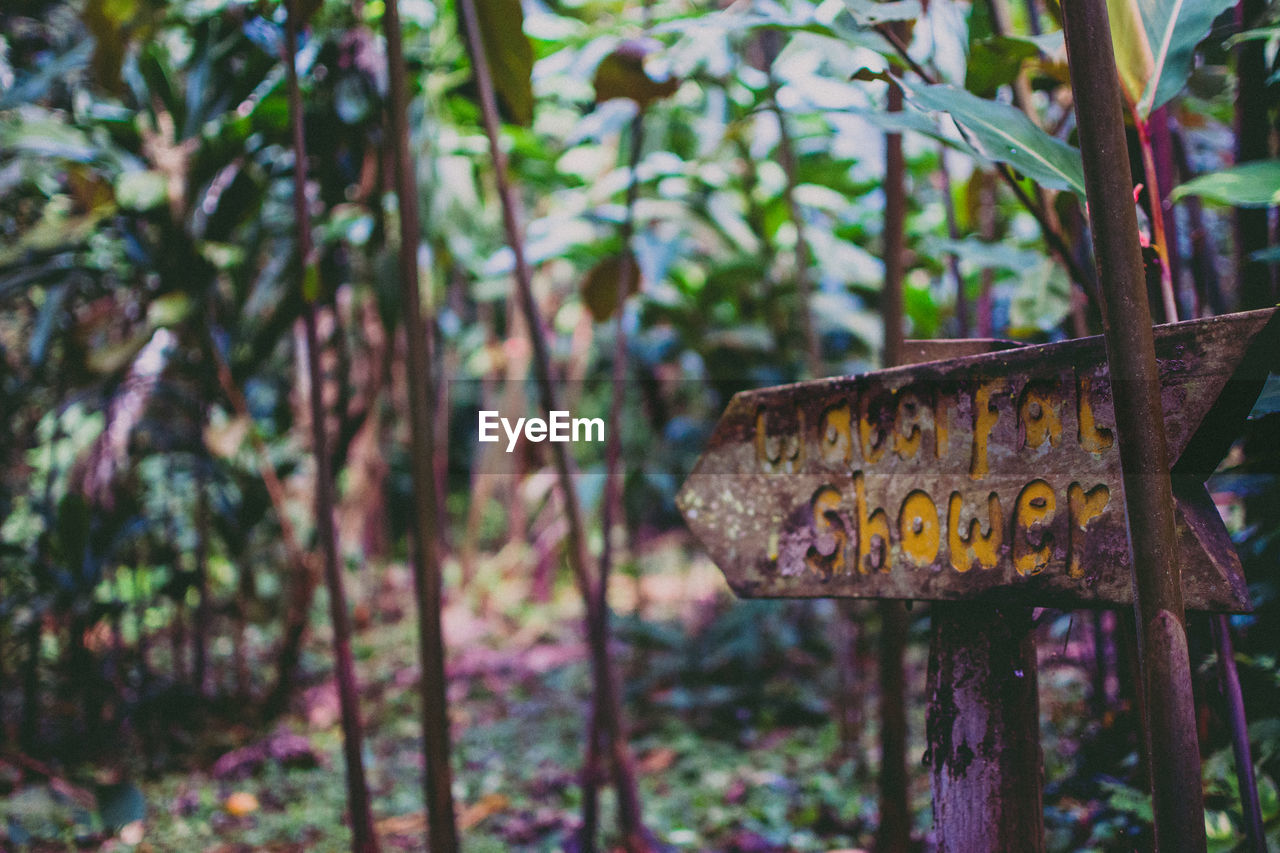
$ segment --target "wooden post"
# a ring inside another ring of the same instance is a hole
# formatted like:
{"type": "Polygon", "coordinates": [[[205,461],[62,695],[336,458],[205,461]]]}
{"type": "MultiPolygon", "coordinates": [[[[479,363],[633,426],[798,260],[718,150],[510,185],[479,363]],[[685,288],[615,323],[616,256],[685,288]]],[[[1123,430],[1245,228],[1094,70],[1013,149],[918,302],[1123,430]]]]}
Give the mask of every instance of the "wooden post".
{"type": "Polygon", "coordinates": [[[1129,170],[1121,98],[1105,0],[1069,0],[1061,5],[1099,282],[1107,358],[1112,382],[1117,437],[1122,465],[1127,533],[1130,547],[1141,666],[1147,701],[1145,738],[1152,784],[1157,849],[1203,851],[1206,847],[1201,767],[1184,616],[1184,606],[1164,413],[1129,170]]]}
{"type": "MultiPolygon", "coordinates": [[[[927,763],[931,765],[934,821],[939,852],[979,853],[1015,850],[1037,853],[1044,850],[1042,753],[1040,749],[1036,649],[1029,609],[1021,607],[995,608],[965,603],[938,602],[933,605],[928,680],[929,701],[926,719],[927,763]]],[[[917,363],[1002,350],[1014,344],[989,338],[951,341],[909,341],[904,347],[904,363],[917,363]]]]}
{"type": "Polygon", "coordinates": [[[1025,608],[994,608],[946,602],[933,605],[933,631],[929,671],[929,705],[927,715],[928,761],[932,768],[934,819],[939,853],[1019,850],[1034,853],[1044,850],[1042,753],[1040,748],[1035,640],[1029,611],[1025,608]]]}

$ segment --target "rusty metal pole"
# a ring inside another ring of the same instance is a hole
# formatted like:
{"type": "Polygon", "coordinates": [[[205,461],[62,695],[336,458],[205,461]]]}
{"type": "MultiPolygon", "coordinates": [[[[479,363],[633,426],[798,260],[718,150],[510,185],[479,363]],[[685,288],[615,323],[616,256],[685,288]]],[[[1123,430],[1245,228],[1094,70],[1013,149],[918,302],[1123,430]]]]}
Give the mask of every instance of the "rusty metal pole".
{"type": "Polygon", "coordinates": [[[1134,206],[1120,92],[1105,0],[1065,0],[1062,9],[1096,263],[1123,478],[1128,536],[1132,560],[1142,674],[1147,696],[1146,742],[1152,785],[1157,849],[1165,851],[1203,851],[1206,847],[1200,761],[1191,678],[1160,385],[1134,206]]]}

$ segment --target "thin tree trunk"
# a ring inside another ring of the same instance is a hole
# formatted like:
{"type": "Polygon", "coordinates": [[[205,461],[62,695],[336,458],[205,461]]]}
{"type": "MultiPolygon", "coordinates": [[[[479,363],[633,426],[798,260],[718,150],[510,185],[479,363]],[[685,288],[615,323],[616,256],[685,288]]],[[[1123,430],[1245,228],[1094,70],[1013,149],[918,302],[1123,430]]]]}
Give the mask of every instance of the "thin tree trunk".
{"type": "MultiPolygon", "coordinates": [[[[969,303],[964,279],[960,269],[958,255],[950,251],[947,255],[948,270],[954,282],[955,290],[957,329],[957,336],[961,338],[969,338],[971,325],[969,303]]],[[[942,195],[949,239],[959,241],[961,237],[958,225],[949,171],[946,160],[946,146],[939,145],[939,164],[940,190],[942,195]]]]}
{"type": "Polygon", "coordinates": [[[424,795],[427,806],[429,849],[435,853],[449,853],[459,848],[454,812],[442,622],[442,585],[440,561],[440,496],[435,457],[435,419],[431,404],[436,401],[431,362],[432,337],[422,313],[417,256],[420,234],[417,191],[407,125],[408,97],[398,0],[386,0],[385,29],[390,87],[390,122],[400,220],[399,272],[408,358],[406,374],[410,415],[414,493],[414,576],[418,599],[418,634],[421,669],[419,684],[422,719],[424,762],[424,795]]]}
{"type": "MultiPolygon", "coordinates": [[[[591,558],[587,546],[580,502],[576,491],[574,466],[564,442],[549,443],[569,522],[567,555],[587,610],[587,638],[596,693],[602,706],[602,728],[611,748],[614,781],[619,803],[618,815],[623,844],[634,853],[651,850],[643,824],[636,780],[629,749],[616,677],[608,652],[608,626],[598,607],[597,579],[592,576],[591,558]]],[[[460,0],[458,5],[475,70],[486,134],[489,142],[503,213],[504,226],[514,257],[517,294],[526,319],[533,351],[535,375],[542,407],[546,413],[560,409],[542,322],[532,291],[531,272],[524,254],[518,203],[507,176],[506,159],[501,147],[497,105],[479,26],[474,0],[460,0]]]]}
{"type": "MultiPolygon", "coordinates": [[[[636,202],[639,185],[637,171],[643,145],[644,110],[640,107],[630,123],[629,173],[621,238],[622,254],[618,265],[617,302],[614,329],[614,347],[608,424],[610,428],[606,444],[606,471],[601,514],[603,541],[599,565],[596,608],[599,617],[604,623],[603,636],[609,637],[608,587],[614,560],[612,531],[620,514],[625,473],[622,457],[622,430],[627,361],[627,342],[625,322],[625,307],[629,283],[634,276],[639,282],[639,274],[632,270],[636,262],[631,250],[636,202]]],[[[598,757],[602,736],[602,704],[598,694],[594,698],[588,731],[588,748],[583,770],[583,825],[581,836],[584,851],[594,851],[597,819],[598,757]]]]}
{"type": "MultiPolygon", "coordinates": [[[[992,242],[996,239],[997,209],[997,192],[994,180],[988,172],[980,171],[975,173],[978,195],[978,232],[983,241],[992,242]]],[[[977,319],[976,326],[978,338],[991,338],[994,333],[994,301],[992,291],[994,284],[994,271],[989,268],[983,268],[980,274],[980,287],[977,303],[977,319]]]]}
{"type": "Polygon", "coordinates": [[[323,398],[323,383],[318,340],[315,294],[307,292],[310,276],[319,274],[314,270],[306,194],[306,153],[303,106],[297,71],[298,6],[295,0],[288,5],[285,33],[285,57],[294,162],[294,206],[302,287],[308,304],[303,316],[306,340],[313,457],[316,465],[315,490],[316,522],[330,604],[336,677],[342,723],[353,853],[375,853],[378,849],[363,766],[362,747],[363,738],[350,640],[350,625],[336,538],[333,485],[323,398]]]}
{"type": "MultiPolygon", "coordinates": [[[[196,459],[197,468],[195,477],[196,491],[195,523],[196,541],[194,558],[195,564],[195,582],[199,598],[194,617],[194,636],[193,677],[196,693],[205,695],[208,678],[208,647],[211,613],[211,605],[208,578],[208,565],[210,514],[208,491],[209,469],[211,461],[202,449],[196,459]]],[[[208,406],[202,406],[201,426],[207,421],[208,406]]]]}
{"type": "Polygon", "coordinates": [[[32,752],[36,749],[39,726],[39,663],[42,629],[41,614],[34,614],[25,632],[26,657],[24,663],[21,720],[19,732],[19,742],[24,752],[32,752]]]}
{"type": "MultiPolygon", "coordinates": [[[[903,602],[882,601],[879,608],[881,617],[880,661],[881,715],[880,821],[877,833],[877,849],[886,853],[901,853],[909,848],[911,824],[907,789],[904,655],[908,623],[903,602]]],[[[884,243],[885,282],[881,297],[884,328],[884,365],[893,366],[901,363],[904,331],[903,292],[906,206],[905,167],[901,134],[892,133],[885,136],[886,154],[884,243]]],[[[890,84],[888,106],[890,113],[903,109],[902,91],[897,85],[890,84]]]]}
{"type": "Polygon", "coordinates": [[[803,214],[795,197],[797,183],[797,160],[787,118],[777,99],[778,86],[773,66],[779,52],[782,34],[774,30],[763,30],[760,36],[768,79],[769,107],[776,117],[779,132],[778,159],[786,178],[783,193],[789,216],[796,230],[795,262],[799,325],[805,345],[806,365],[810,378],[820,378],[824,373],[820,340],[813,323],[812,284],[809,279],[810,253],[803,214]]]}
{"type": "Polygon", "coordinates": [[[1218,666],[1221,690],[1226,704],[1228,721],[1232,736],[1232,744],[1243,813],[1245,818],[1248,849],[1254,853],[1267,853],[1267,844],[1248,732],[1245,708],[1236,664],[1228,617],[1222,614],[1213,614],[1211,623],[1218,654],[1218,666]]]}
{"type": "MultiPolygon", "coordinates": [[[[272,462],[266,445],[253,423],[245,398],[235,382],[230,369],[216,342],[211,341],[209,352],[214,362],[221,389],[237,416],[249,422],[249,438],[256,455],[259,472],[281,529],[281,539],[286,552],[290,577],[290,587],[280,648],[276,656],[276,681],[263,703],[264,713],[269,719],[284,711],[292,691],[315,589],[318,581],[311,557],[301,546],[287,511],[284,487],[272,462]]],[[[242,559],[241,565],[242,585],[253,585],[252,571],[242,559]]]]}
{"type": "MultiPolygon", "coordinates": [[[[1215,315],[1227,312],[1228,308],[1223,297],[1214,260],[1215,252],[1211,244],[1211,236],[1204,219],[1204,209],[1199,196],[1188,196],[1183,203],[1187,217],[1188,239],[1190,246],[1190,270],[1193,283],[1192,292],[1194,300],[1193,317],[1202,316],[1206,310],[1215,315]]],[[[1171,146],[1180,180],[1185,183],[1194,177],[1188,158],[1184,139],[1181,130],[1171,130],[1171,146]]]]}

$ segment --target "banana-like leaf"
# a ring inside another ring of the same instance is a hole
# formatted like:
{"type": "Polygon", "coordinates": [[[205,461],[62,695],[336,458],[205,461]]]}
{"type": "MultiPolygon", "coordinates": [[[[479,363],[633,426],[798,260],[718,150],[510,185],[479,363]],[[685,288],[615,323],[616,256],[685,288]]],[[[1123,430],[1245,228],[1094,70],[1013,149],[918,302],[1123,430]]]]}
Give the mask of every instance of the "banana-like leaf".
{"type": "Polygon", "coordinates": [[[1071,191],[1084,198],[1083,168],[1079,151],[1043,131],[1016,107],[978,97],[967,91],[943,84],[906,88],[907,98],[922,109],[948,113],[969,136],[969,140],[990,160],[1005,163],[1046,188],[1071,191]]]}
{"type": "Polygon", "coordinates": [[[1115,56],[1125,96],[1139,117],[1144,119],[1175,96],[1184,86],[1192,70],[1195,49],[1208,33],[1214,19],[1234,4],[1233,0],[1107,0],[1115,56]]]}
{"type": "MultiPolygon", "coordinates": [[[[506,119],[517,125],[528,126],[532,123],[534,103],[531,78],[534,61],[532,46],[523,28],[524,16],[520,0],[476,0],[476,10],[482,42],[496,94],[506,119]]],[[[466,26],[459,16],[459,27],[466,26]]]]}
{"type": "Polygon", "coordinates": [[[1220,171],[1202,175],[1175,188],[1171,197],[1176,201],[1188,196],[1199,196],[1213,202],[1238,207],[1261,207],[1280,206],[1280,160],[1273,159],[1250,162],[1220,171]]]}

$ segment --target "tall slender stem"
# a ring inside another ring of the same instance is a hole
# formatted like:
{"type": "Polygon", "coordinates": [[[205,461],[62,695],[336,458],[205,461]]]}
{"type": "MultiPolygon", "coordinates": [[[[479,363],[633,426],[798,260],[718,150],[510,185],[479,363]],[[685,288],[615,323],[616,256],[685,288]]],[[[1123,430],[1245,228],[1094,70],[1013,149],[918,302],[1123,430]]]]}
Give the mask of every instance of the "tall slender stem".
{"type": "Polygon", "coordinates": [[[346,770],[353,853],[376,853],[378,845],[374,831],[362,756],[362,731],[350,638],[351,633],[342,575],[339,564],[334,514],[334,498],[323,394],[323,377],[320,362],[315,295],[308,292],[308,280],[314,271],[309,216],[306,197],[307,161],[302,101],[296,66],[298,29],[296,0],[289,3],[285,32],[285,58],[294,161],[294,208],[304,295],[308,303],[304,316],[313,456],[316,462],[315,503],[316,522],[329,598],[346,770]]]}
{"type": "MultiPolygon", "coordinates": [[[[903,662],[908,630],[908,616],[902,601],[880,601],[881,630],[880,643],[880,682],[881,760],[879,781],[880,797],[880,821],[875,842],[878,850],[896,853],[909,849],[911,827],[906,760],[905,676],[903,662]]],[[[906,173],[901,133],[887,133],[885,139],[884,283],[881,308],[884,327],[883,363],[887,366],[900,365],[903,356],[904,320],[903,295],[906,201],[906,173]]],[[[902,89],[891,82],[888,93],[888,111],[899,112],[903,109],[902,89]]]]}
{"type": "Polygon", "coordinates": [[[449,853],[459,848],[454,812],[443,634],[441,621],[442,593],[439,516],[440,498],[435,466],[436,450],[435,423],[431,406],[436,399],[431,350],[432,336],[422,313],[418,261],[420,230],[417,188],[407,126],[408,97],[398,0],[386,0],[384,26],[387,48],[389,91],[389,122],[399,209],[400,242],[398,255],[400,285],[408,362],[406,372],[410,418],[411,456],[414,496],[414,577],[418,603],[418,636],[421,670],[419,682],[424,761],[424,795],[427,811],[429,849],[435,853],[449,853]]]}
{"type": "MultiPolygon", "coordinates": [[[[971,324],[969,303],[964,278],[960,270],[959,259],[956,252],[947,252],[948,270],[954,281],[956,303],[957,333],[960,338],[969,338],[971,324]]],[[[957,242],[961,237],[957,219],[951,182],[946,160],[946,146],[939,146],[939,168],[938,172],[949,239],[957,242]]]]}
{"type": "Polygon", "coordinates": [[[1164,196],[1158,174],[1151,135],[1151,122],[1164,119],[1162,113],[1153,114],[1151,120],[1144,120],[1135,113],[1133,117],[1137,129],[1149,204],[1151,231],[1151,244],[1156,253],[1159,263],[1161,307],[1164,321],[1171,322],[1176,319],[1178,312],[1173,286],[1172,271],[1164,221],[1163,200],[1164,196]]]}
{"type": "MultiPolygon", "coordinates": [[[[637,785],[631,759],[617,680],[608,648],[608,625],[599,605],[599,579],[592,575],[591,557],[587,547],[581,507],[575,482],[576,470],[565,442],[553,442],[549,445],[568,520],[567,555],[586,608],[586,631],[596,695],[601,705],[601,732],[609,742],[614,783],[619,803],[619,826],[626,848],[632,853],[649,850],[648,834],[643,825],[637,785]]],[[[498,109],[474,0],[459,0],[458,7],[474,68],[483,121],[490,148],[508,244],[514,255],[516,294],[527,322],[534,359],[535,381],[542,408],[547,415],[560,408],[547,343],[547,333],[533,294],[531,272],[524,250],[518,200],[508,177],[506,157],[501,144],[498,109]]]]}
{"type": "MultiPolygon", "coordinates": [[[[603,494],[601,518],[603,540],[600,559],[596,606],[605,626],[607,637],[610,612],[608,602],[608,587],[614,560],[612,531],[621,512],[624,476],[622,456],[622,415],[627,367],[627,340],[625,322],[625,305],[632,279],[639,280],[635,257],[631,248],[635,225],[634,218],[639,185],[637,172],[643,144],[644,108],[639,107],[630,127],[629,174],[625,203],[625,215],[621,230],[621,255],[618,266],[618,273],[609,420],[611,427],[606,444],[606,476],[603,494]]],[[[583,772],[583,823],[580,835],[583,851],[595,851],[595,838],[598,821],[598,765],[602,734],[602,707],[598,696],[593,698],[593,707],[589,723],[587,751],[583,772]]]]}
{"type": "Polygon", "coordinates": [[[1221,687],[1227,706],[1228,721],[1231,729],[1233,753],[1236,764],[1237,776],[1249,850],[1253,853],[1267,853],[1267,844],[1247,727],[1247,721],[1228,617],[1222,614],[1215,614],[1211,622],[1218,656],[1218,667],[1221,687]]]}
{"type": "Polygon", "coordinates": [[[810,278],[810,248],[806,234],[806,225],[802,211],[796,198],[798,164],[790,128],[786,115],[778,101],[779,86],[774,69],[774,63],[780,51],[781,32],[766,29],[760,35],[768,84],[769,108],[778,122],[778,158],[786,180],[783,193],[789,216],[796,231],[795,268],[799,324],[805,347],[806,367],[811,378],[819,378],[823,373],[821,343],[813,324],[812,285],[810,278]]]}

